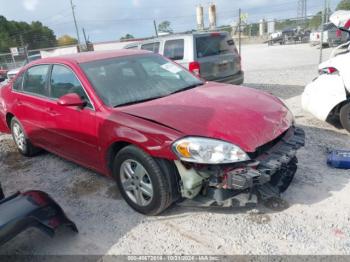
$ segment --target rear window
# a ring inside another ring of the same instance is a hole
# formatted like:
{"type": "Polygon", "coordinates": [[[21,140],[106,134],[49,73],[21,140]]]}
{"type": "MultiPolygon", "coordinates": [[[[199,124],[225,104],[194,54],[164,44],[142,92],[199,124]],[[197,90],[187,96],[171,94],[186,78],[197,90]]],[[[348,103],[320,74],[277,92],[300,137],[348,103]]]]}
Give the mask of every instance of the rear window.
{"type": "Polygon", "coordinates": [[[176,40],[169,40],[165,42],[164,49],[164,56],[172,60],[182,60],[184,57],[184,39],[178,39],[176,40]]]}
{"type": "Polygon", "coordinates": [[[157,42],[153,43],[143,44],[141,47],[142,50],[146,50],[151,51],[155,53],[158,53],[159,52],[159,48],[160,44],[159,42],[157,42]]]}
{"type": "Polygon", "coordinates": [[[227,36],[228,35],[220,34],[211,34],[213,35],[201,36],[196,38],[196,45],[197,57],[199,58],[217,55],[222,54],[229,53],[234,51],[234,41],[227,36]]]}

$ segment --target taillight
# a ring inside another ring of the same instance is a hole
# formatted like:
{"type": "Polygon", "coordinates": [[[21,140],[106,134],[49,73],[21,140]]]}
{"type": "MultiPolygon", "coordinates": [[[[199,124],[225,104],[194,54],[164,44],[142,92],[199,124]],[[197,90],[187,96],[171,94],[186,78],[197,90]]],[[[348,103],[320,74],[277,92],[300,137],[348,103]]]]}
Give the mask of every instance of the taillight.
{"type": "Polygon", "coordinates": [[[329,67],[321,69],[320,68],[319,73],[320,75],[325,74],[331,75],[337,73],[338,71],[336,68],[332,67],[329,67]]]}
{"type": "Polygon", "coordinates": [[[190,62],[189,65],[189,71],[193,73],[194,75],[199,76],[200,76],[200,64],[197,62],[190,62]]]}
{"type": "Polygon", "coordinates": [[[213,32],[209,35],[213,37],[218,37],[222,35],[218,32],[213,32]]]}
{"type": "Polygon", "coordinates": [[[337,38],[341,38],[342,36],[342,31],[338,29],[336,32],[336,36],[337,38]]]}

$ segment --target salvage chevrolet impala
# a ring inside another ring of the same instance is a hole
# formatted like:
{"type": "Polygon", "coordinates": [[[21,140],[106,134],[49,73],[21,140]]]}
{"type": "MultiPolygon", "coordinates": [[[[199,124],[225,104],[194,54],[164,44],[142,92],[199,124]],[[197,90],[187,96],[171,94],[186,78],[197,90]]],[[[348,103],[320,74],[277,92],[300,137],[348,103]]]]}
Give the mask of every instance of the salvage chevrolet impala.
{"type": "Polygon", "coordinates": [[[294,126],[293,115],[279,99],[269,94],[248,88],[211,82],[205,82],[193,75],[184,68],[157,54],[153,54],[146,51],[123,50],[119,51],[84,53],[38,60],[29,64],[8,84],[0,89],[0,131],[11,133],[20,152],[27,156],[33,156],[42,148],[115,179],[121,193],[128,204],[139,212],[150,215],[158,214],[175,202],[206,206],[232,206],[243,200],[245,205],[255,198],[267,201],[277,198],[290,185],[297,168],[296,152],[304,143],[304,131],[294,126]]]}

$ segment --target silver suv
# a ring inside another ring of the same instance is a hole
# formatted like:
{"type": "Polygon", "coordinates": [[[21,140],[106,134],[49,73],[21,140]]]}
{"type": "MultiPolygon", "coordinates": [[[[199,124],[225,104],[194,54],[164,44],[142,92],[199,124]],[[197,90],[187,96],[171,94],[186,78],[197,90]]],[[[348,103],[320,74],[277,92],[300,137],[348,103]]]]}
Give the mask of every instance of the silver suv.
{"type": "Polygon", "coordinates": [[[167,35],[137,43],[133,43],[125,46],[126,49],[142,49],[152,51],[160,54],[180,64],[195,74],[206,80],[211,81],[222,82],[240,85],[244,80],[244,74],[241,68],[241,59],[234,42],[227,32],[207,32],[203,33],[177,34],[167,35]]]}

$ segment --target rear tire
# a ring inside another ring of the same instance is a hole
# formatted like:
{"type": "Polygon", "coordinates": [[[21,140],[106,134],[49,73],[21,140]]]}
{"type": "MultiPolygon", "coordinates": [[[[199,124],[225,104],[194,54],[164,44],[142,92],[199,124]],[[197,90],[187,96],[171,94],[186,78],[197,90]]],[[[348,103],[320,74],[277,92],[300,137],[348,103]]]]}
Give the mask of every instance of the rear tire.
{"type": "Polygon", "coordinates": [[[149,155],[135,146],[131,145],[122,149],[115,157],[113,165],[113,176],[116,181],[121,194],[127,203],[135,210],[140,213],[147,215],[157,215],[164,211],[168,207],[172,204],[175,198],[174,194],[175,190],[171,186],[169,175],[175,175],[169,170],[163,171],[161,166],[149,155]]]}
{"type": "Polygon", "coordinates": [[[11,121],[11,130],[12,136],[19,152],[23,155],[28,157],[35,156],[39,151],[40,153],[40,148],[34,146],[29,139],[26,134],[23,127],[19,121],[16,117],[13,117],[11,121]]]}
{"type": "Polygon", "coordinates": [[[346,103],[340,110],[340,112],[339,116],[340,122],[343,128],[350,132],[350,103],[346,103]]]}

